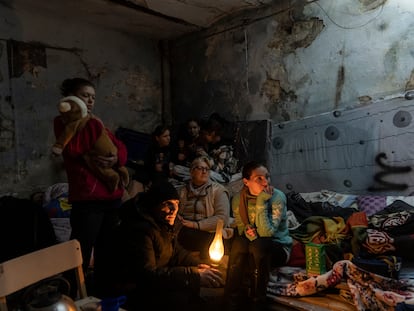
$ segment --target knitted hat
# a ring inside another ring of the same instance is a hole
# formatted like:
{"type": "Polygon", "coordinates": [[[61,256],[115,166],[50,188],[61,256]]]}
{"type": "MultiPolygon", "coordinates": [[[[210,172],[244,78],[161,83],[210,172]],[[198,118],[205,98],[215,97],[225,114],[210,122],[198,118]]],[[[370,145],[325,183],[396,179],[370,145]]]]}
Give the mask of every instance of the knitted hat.
{"type": "Polygon", "coordinates": [[[147,206],[145,207],[151,209],[161,204],[162,202],[170,200],[179,200],[179,196],[177,191],[175,187],[170,183],[166,181],[164,181],[152,185],[150,189],[145,194],[146,199],[145,202],[147,206]]]}

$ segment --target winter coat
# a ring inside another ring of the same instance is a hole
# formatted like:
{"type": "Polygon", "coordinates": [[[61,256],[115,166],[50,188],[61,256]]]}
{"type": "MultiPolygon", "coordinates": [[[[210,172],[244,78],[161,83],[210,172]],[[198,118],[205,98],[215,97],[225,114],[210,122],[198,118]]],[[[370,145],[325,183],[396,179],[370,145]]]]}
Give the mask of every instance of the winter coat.
{"type": "Polygon", "coordinates": [[[180,208],[179,213],[184,219],[197,221],[200,230],[214,233],[216,229],[218,219],[222,219],[224,223],[223,238],[228,239],[233,236],[233,230],[230,226],[233,220],[230,216],[230,197],[228,190],[222,185],[216,182],[208,181],[206,185],[202,186],[202,190],[199,194],[192,191],[190,185],[188,184],[179,189],[180,203],[180,208]]]}
{"type": "Polygon", "coordinates": [[[108,243],[106,251],[96,253],[95,265],[98,283],[107,283],[107,289],[102,294],[110,295],[128,294],[129,298],[143,305],[154,305],[160,299],[166,298],[165,293],[185,292],[198,294],[200,289],[200,278],[197,267],[200,261],[194,257],[177,242],[177,236],[179,225],[172,226],[155,220],[149,213],[137,208],[133,199],[124,204],[121,208],[121,222],[112,236],[112,241],[108,243]],[[108,288],[112,290],[116,289],[116,292],[108,292],[108,288]]]}

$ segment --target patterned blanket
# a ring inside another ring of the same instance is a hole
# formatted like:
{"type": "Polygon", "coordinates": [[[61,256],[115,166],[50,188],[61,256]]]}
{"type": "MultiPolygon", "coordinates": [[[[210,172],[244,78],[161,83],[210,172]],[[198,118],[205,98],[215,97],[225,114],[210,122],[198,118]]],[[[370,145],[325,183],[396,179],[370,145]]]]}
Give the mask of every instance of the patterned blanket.
{"type": "Polygon", "coordinates": [[[343,260],[335,263],[332,269],[326,273],[318,276],[308,277],[304,276],[294,277],[295,281],[291,283],[279,282],[277,277],[271,274],[268,289],[268,293],[274,295],[298,297],[312,295],[329,288],[332,288],[339,284],[342,280],[346,280],[349,290],[349,296],[341,295],[357,308],[357,310],[365,311],[384,310],[405,310],[404,306],[409,306],[410,308],[414,306],[414,284],[410,284],[409,280],[399,280],[383,277],[379,275],[365,271],[359,268],[349,260],[343,260]]]}

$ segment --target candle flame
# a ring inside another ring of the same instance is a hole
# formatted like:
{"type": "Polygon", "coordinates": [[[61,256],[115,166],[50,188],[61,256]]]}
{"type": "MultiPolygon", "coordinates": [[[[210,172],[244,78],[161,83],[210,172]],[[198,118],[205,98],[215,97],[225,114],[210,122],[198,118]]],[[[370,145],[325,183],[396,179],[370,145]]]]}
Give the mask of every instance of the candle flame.
{"type": "Polygon", "coordinates": [[[224,254],[224,246],[222,236],[223,224],[223,220],[219,219],[217,223],[217,226],[215,236],[209,248],[209,253],[211,260],[217,263],[221,260],[224,254]]]}
{"type": "Polygon", "coordinates": [[[209,249],[209,253],[210,257],[213,261],[218,262],[221,260],[224,254],[224,248],[223,241],[217,240],[218,241],[213,241],[209,249]]]}

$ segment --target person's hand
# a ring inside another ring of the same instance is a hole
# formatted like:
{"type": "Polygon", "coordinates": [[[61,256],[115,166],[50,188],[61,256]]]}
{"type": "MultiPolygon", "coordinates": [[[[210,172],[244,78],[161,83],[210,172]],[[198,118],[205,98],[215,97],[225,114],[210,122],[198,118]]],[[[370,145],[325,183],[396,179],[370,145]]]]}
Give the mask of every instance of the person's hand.
{"type": "Polygon", "coordinates": [[[245,231],[247,235],[253,238],[257,236],[257,231],[255,227],[251,226],[247,226],[246,229],[246,231],[245,231]]]}
{"type": "Polygon", "coordinates": [[[269,185],[263,189],[264,192],[270,195],[273,195],[274,187],[270,185],[269,185]]]}
{"type": "Polygon", "coordinates": [[[105,156],[99,155],[95,157],[95,160],[100,167],[105,168],[109,168],[114,166],[118,161],[118,157],[115,153],[115,155],[111,155],[105,156]]]}
{"type": "Polygon", "coordinates": [[[202,263],[201,263],[197,266],[199,269],[208,269],[212,267],[208,264],[202,263]]]}
{"type": "Polygon", "coordinates": [[[247,225],[244,230],[244,233],[247,238],[251,241],[255,240],[258,236],[257,230],[254,226],[248,225],[247,225]]]}
{"type": "Polygon", "coordinates": [[[269,185],[265,187],[262,192],[261,191],[257,197],[256,204],[256,209],[259,210],[263,209],[265,206],[265,202],[272,198],[273,192],[273,187],[269,185]]]}
{"type": "Polygon", "coordinates": [[[200,283],[201,287],[214,287],[212,288],[220,287],[224,286],[224,282],[222,277],[222,273],[217,269],[204,264],[200,264],[198,267],[198,271],[200,276],[200,283]]]}

